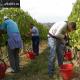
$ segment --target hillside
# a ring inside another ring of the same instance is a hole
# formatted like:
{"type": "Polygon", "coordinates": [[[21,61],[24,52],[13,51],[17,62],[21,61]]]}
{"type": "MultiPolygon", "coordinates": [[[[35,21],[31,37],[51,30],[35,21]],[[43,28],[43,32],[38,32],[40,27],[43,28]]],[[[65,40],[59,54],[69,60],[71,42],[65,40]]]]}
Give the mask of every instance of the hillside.
{"type": "Polygon", "coordinates": [[[42,23],[43,25],[49,28],[54,24],[54,22],[52,23],[42,23]]]}

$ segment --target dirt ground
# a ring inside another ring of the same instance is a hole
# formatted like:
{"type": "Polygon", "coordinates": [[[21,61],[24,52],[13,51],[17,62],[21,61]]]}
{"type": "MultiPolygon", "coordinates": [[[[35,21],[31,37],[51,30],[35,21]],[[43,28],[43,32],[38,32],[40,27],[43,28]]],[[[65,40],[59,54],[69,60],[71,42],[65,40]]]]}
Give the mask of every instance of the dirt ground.
{"type": "MultiPolygon", "coordinates": [[[[16,74],[10,73],[6,73],[6,76],[4,80],[63,80],[59,72],[59,70],[58,66],[56,66],[55,71],[55,76],[54,74],[53,78],[51,78],[48,76],[47,69],[48,62],[49,50],[47,47],[48,47],[47,42],[48,41],[42,41],[40,44],[40,54],[35,60],[31,60],[26,57],[27,56],[22,53],[20,55],[20,62],[21,72],[16,74]]],[[[80,68],[77,62],[77,61],[74,60],[72,61],[74,65],[73,64],[74,73],[71,79],[72,80],[80,80],[80,68]]],[[[29,48],[27,44],[26,48],[29,48]]],[[[72,63],[70,62],[64,62],[67,63],[72,63]]]]}

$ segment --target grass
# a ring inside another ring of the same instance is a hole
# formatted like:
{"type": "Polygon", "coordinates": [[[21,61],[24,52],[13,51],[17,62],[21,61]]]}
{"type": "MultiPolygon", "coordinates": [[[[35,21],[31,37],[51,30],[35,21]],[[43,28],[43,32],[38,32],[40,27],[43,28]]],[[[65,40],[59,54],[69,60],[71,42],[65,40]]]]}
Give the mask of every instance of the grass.
{"type": "MultiPolygon", "coordinates": [[[[47,73],[47,69],[48,59],[47,61],[48,57],[47,53],[48,53],[45,49],[46,52],[44,53],[43,51],[43,54],[42,54],[36,58],[36,59],[32,61],[28,60],[28,64],[27,62],[22,69],[21,73],[15,74],[16,75],[11,75],[7,76],[8,80],[10,78],[13,78],[14,76],[15,80],[47,80],[43,78],[46,78],[47,73]]],[[[26,59],[25,61],[27,61],[26,59]]]]}
{"type": "MultiPolygon", "coordinates": [[[[4,80],[52,80],[54,79],[50,79],[48,76],[48,68],[47,70],[48,66],[48,61],[49,51],[47,47],[45,50],[44,48],[44,50],[38,57],[37,56],[35,60],[32,60],[32,61],[25,58],[20,59],[23,60],[25,62],[26,62],[24,66],[22,67],[22,71],[20,73],[12,74],[8,74],[6,75],[6,79],[4,80]]],[[[61,80],[57,78],[59,76],[55,74],[55,80],[61,80]]],[[[57,69],[57,68],[56,67],[56,69],[57,69]]]]}
{"type": "MultiPolygon", "coordinates": [[[[49,49],[47,47],[46,42],[43,42],[40,46],[40,51],[41,49],[40,53],[41,52],[39,56],[35,58],[37,59],[33,60],[30,60],[28,59],[24,56],[20,57],[21,66],[21,70],[22,69],[20,73],[12,74],[10,73],[9,75],[7,72],[5,79],[3,80],[62,80],[61,75],[60,77],[59,72],[57,64],[56,63],[55,67],[56,65],[54,78],[49,78],[48,73],[48,63],[49,49]],[[43,45],[43,49],[42,47],[43,45]]],[[[75,80],[80,80],[80,78],[78,79],[72,79],[75,80]]]]}

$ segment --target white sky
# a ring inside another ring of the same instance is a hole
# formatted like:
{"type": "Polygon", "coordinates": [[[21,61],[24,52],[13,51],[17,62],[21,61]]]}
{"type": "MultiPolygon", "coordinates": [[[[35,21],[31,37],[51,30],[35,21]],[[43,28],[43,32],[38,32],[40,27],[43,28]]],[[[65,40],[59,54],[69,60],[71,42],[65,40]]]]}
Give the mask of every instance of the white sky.
{"type": "Polygon", "coordinates": [[[39,22],[50,22],[63,21],[68,19],[66,18],[70,15],[72,8],[73,5],[71,4],[75,3],[76,0],[21,0],[21,7],[24,11],[28,11],[29,14],[35,19],[39,22]]]}

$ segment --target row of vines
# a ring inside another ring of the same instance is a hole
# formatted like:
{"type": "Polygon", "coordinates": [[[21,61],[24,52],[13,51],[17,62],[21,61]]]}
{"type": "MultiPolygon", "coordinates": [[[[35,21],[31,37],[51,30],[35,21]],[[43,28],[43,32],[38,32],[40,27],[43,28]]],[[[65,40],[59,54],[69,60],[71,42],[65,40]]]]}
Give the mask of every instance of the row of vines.
{"type": "MultiPolygon", "coordinates": [[[[16,8],[11,8],[7,9],[8,8],[4,9],[1,9],[0,12],[0,24],[4,23],[3,22],[3,18],[5,15],[9,17],[15,21],[16,21],[19,27],[20,32],[23,40],[25,43],[26,40],[24,35],[29,31],[29,27],[30,23],[33,23],[39,30],[40,35],[40,39],[46,39],[47,37],[48,30],[45,26],[38,22],[29,15],[28,12],[24,12],[22,9],[16,8]]],[[[0,35],[0,42],[1,40],[0,44],[1,43],[4,45],[6,41],[6,37],[7,39],[6,35],[2,35],[1,37],[0,35]]]]}
{"type": "Polygon", "coordinates": [[[78,46],[76,47],[80,48],[80,0],[76,0],[76,2],[73,6],[73,8],[71,13],[69,17],[68,18],[69,21],[75,21],[77,25],[77,30],[71,33],[70,36],[72,39],[72,43],[71,41],[73,47],[74,46],[78,46]]]}

